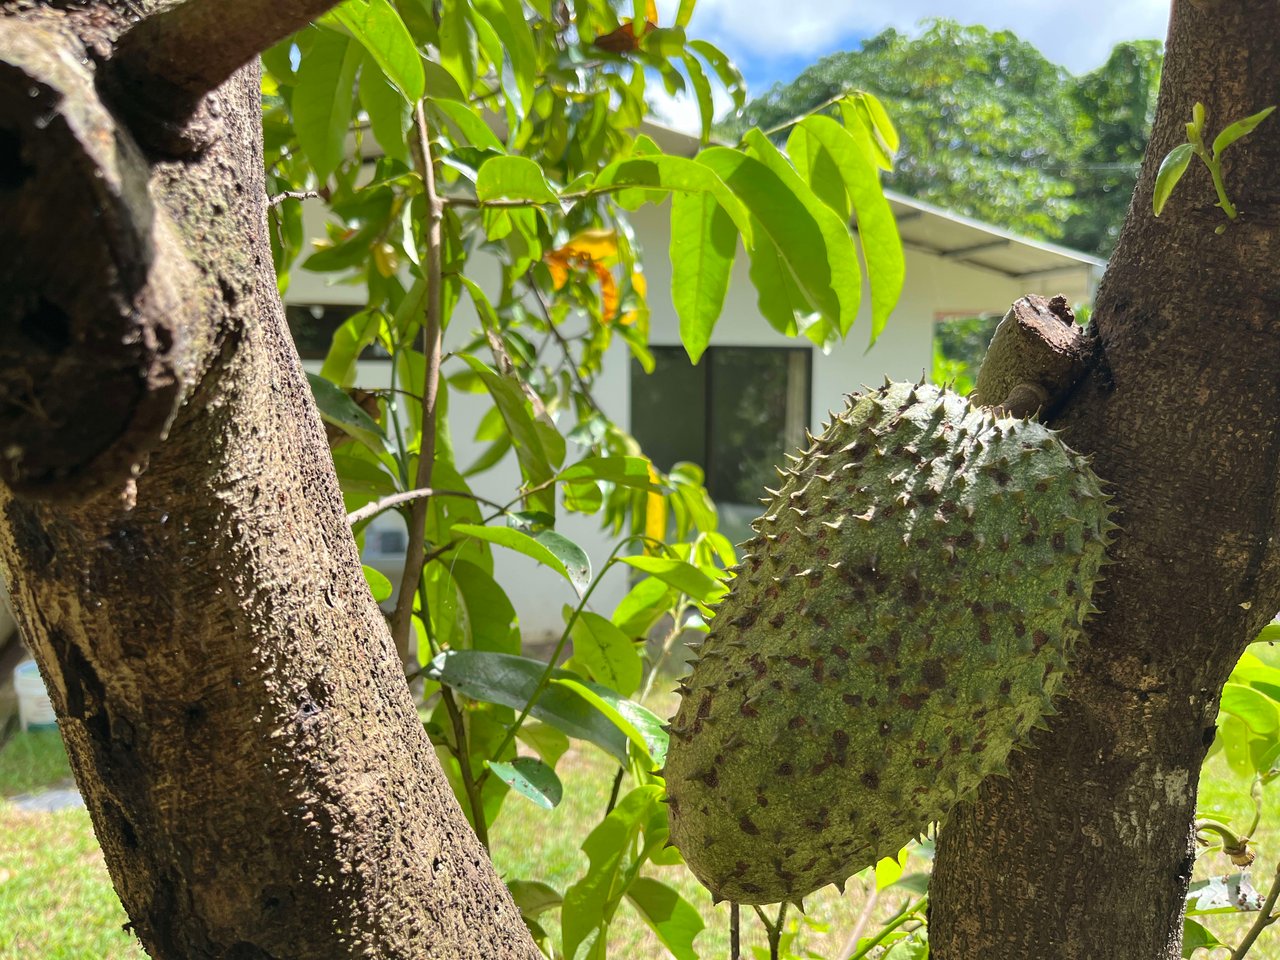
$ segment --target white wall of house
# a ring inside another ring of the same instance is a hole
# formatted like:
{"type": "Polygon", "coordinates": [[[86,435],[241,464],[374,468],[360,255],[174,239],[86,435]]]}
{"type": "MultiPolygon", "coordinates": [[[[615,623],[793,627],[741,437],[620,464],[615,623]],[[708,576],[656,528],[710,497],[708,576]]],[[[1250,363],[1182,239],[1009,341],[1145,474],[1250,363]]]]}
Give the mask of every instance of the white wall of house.
{"type": "MultiPolygon", "coordinates": [[[[1074,302],[1089,297],[1098,263],[1064,260],[1061,269],[1020,279],[911,246],[906,251],[906,285],[898,306],[876,345],[867,351],[870,323],[868,294],[864,291],[863,308],[847,340],[827,354],[813,349],[811,389],[812,429],[816,431],[829,410],[842,406],[843,396],[865,384],[878,385],[886,375],[896,379],[917,379],[931,367],[933,326],[941,316],[1003,312],[1013,300],[1027,293],[1063,293],[1074,302]]],[[[576,599],[570,587],[558,576],[523,557],[495,547],[496,574],[516,606],[526,638],[537,639],[561,633],[563,607],[576,599]]],[[[651,312],[651,342],[655,345],[679,345],[678,321],[670,301],[669,216],[666,206],[645,208],[633,215],[637,237],[645,252],[651,312]]],[[[788,341],[772,330],[757,311],[746,258],[740,251],[725,308],[712,339],[713,346],[798,346],[808,341],[788,341]]],[[[632,369],[625,343],[613,345],[593,392],[598,403],[621,427],[631,428],[630,394],[632,369]]],[[[484,446],[471,440],[480,417],[489,407],[488,396],[449,394],[451,430],[459,464],[471,463],[484,446]]],[[[364,304],[364,290],[359,287],[328,283],[326,278],[295,268],[286,301],[301,304],[364,304]]],[[[562,513],[556,529],[584,547],[598,571],[613,545],[591,517],[562,513]]],[[[504,502],[512,496],[520,477],[513,455],[473,481],[474,493],[504,502]]],[[[628,589],[623,568],[613,570],[592,596],[591,607],[606,617],[628,589]]],[[[448,342],[459,342],[479,325],[465,298],[452,319],[448,342]]],[[[388,363],[368,362],[360,366],[358,386],[385,387],[389,382],[388,363]]],[[[309,236],[323,237],[323,209],[310,203],[306,219],[309,236]]],[[[394,558],[366,558],[385,570],[394,566],[394,558]]],[[[583,453],[570,445],[569,462],[583,453]]],[[[488,287],[482,263],[477,281],[488,287]]],[[[922,228],[917,221],[912,232],[918,236],[922,228]]],[[[391,516],[383,523],[399,523],[391,516]]]]}

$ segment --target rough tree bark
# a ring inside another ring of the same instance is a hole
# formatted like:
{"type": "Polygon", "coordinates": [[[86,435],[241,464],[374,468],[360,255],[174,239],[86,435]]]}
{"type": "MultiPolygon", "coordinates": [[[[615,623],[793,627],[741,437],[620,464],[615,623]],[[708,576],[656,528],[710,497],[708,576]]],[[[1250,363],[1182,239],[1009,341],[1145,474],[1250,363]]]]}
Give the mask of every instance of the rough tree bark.
{"type": "Polygon", "coordinates": [[[1175,0],[1155,128],[1133,204],[1095,307],[1098,366],[1056,418],[1074,447],[1093,453],[1096,472],[1113,484],[1122,530],[1095,625],[1052,727],[1011,763],[1011,779],[986,783],[977,801],[956,811],[941,831],[932,887],[931,951],[939,960],[1114,957],[1129,960],[1174,960],[1180,956],[1182,904],[1194,860],[1191,830],[1200,765],[1212,739],[1220,689],[1243,648],[1280,607],[1280,497],[1280,269],[1280,125],[1270,120],[1226,154],[1228,188],[1242,215],[1219,236],[1214,229],[1225,222],[1205,168],[1196,160],[1160,219],[1153,218],[1150,199],[1160,158],[1181,141],[1195,101],[1205,103],[1211,132],[1280,100],[1280,5],[1242,0],[1175,0]]]}
{"type": "Polygon", "coordinates": [[[0,522],[0,559],[24,633],[34,647],[117,891],[143,944],[154,958],[318,960],[360,956],[454,960],[539,956],[510,898],[454,800],[418,718],[385,624],[363,581],[324,436],[282,316],[266,233],[258,71],[243,64],[329,6],[328,0],[192,0],[167,7],[133,3],[0,4],[0,522]]]}

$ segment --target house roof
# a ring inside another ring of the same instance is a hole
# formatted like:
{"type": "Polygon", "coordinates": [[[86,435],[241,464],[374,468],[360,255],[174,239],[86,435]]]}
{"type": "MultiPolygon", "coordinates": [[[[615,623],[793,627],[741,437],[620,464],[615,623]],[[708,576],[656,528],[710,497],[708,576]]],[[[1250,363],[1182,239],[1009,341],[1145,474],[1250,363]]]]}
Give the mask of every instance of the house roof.
{"type": "MultiPolygon", "coordinates": [[[[1024,237],[985,222],[958,214],[890,190],[884,190],[885,195],[895,216],[904,247],[1001,275],[1009,279],[1051,278],[1053,274],[1082,271],[1088,275],[1090,288],[1100,276],[1106,261],[1086,253],[1057,245],[1024,237]]],[[[693,156],[700,147],[699,138],[651,121],[644,121],[643,130],[667,152],[693,156]]]]}

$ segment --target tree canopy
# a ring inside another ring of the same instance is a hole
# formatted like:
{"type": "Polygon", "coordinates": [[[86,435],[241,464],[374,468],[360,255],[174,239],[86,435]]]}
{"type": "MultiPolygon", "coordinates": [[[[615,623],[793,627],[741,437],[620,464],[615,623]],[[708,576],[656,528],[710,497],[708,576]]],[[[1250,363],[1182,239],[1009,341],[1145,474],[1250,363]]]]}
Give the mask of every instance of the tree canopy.
{"type": "Polygon", "coordinates": [[[886,185],[915,197],[1027,234],[1106,256],[1113,247],[1132,191],[1151,125],[1162,60],[1161,45],[1153,40],[1118,44],[1102,67],[1077,78],[1012,33],[940,19],[930,21],[917,37],[890,28],[863,43],[860,50],[832,54],[747,104],[741,117],[724,125],[729,132],[755,125],[768,129],[799,113],[814,109],[849,89],[865,89],[883,100],[901,134],[903,147],[886,185]]]}

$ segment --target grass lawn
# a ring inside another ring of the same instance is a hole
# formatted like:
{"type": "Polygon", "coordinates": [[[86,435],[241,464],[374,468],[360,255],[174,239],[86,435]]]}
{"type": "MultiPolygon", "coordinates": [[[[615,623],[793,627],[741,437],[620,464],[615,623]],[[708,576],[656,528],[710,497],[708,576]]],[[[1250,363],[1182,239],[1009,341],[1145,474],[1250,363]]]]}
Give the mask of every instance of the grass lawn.
{"type": "MultiPolygon", "coordinates": [[[[126,919],[110,885],[86,812],[75,809],[52,814],[21,812],[2,798],[64,783],[69,774],[60,741],[53,732],[19,734],[0,753],[0,960],[133,960],[146,955],[121,928],[126,919]]],[[[493,832],[493,858],[503,877],[545,881],[562,892],[584,872],[588,860],[580,850],[582,824],[597,822],[605,808],[614,769],[610,760],[594,748],[585,747],[568,753],[558,765],[565,789],[563,802],[553,811],[543,811],[515,795],[509,797],[493,832]]],[[[868,887],[853,881],[842,898],[831,887],[807,899],[800,949],[835,960],[867,899],[868,887]]],[[[709,926],[695,941],[700,957],[728,957],[728,909],[724,904],[712,908],[709,896],[683,867],[649,867],[646,873],[674,887],[697,908],[709,926]]],[[[1251,809],[1247,784],[1233,778],[1217,758],[1202,789],[1202,813],[1247,826],[1251,809]]],[[[610,931],[610,957],[640,960],[669,956],[628,904],[623,904],[610,931]]],[[[1263,826],[1256,839],[1259,860],[1254,873],[1264,893],[1280,852],[1280,783],[1267,796],[1263,826]]],[[[1252,921],[1251,915],[1240,919],[1216,916],[1201,919],[1224,942],[1234,943],[1252,921]]],[[[1250,955],[1253,960],[1280,960],[1280,933],[1275,928],[1265,933],[1250,955]]],[[[906,895],[890,888],[874,906],[874,915],[883,920],[906,902],[906,895]]],[[[1197,878],[1232,870],[1221,855],[1205,854],[1197,865],[1197,878]]],[[[764,944],[760,923],[743,911],[744,946],[764,944]]],[[[559,936],[554,913],[543,917],[554,941],[559,936]]],[[[908,873],[927,868],[926,862],[913,857],[908,873]]]]}

